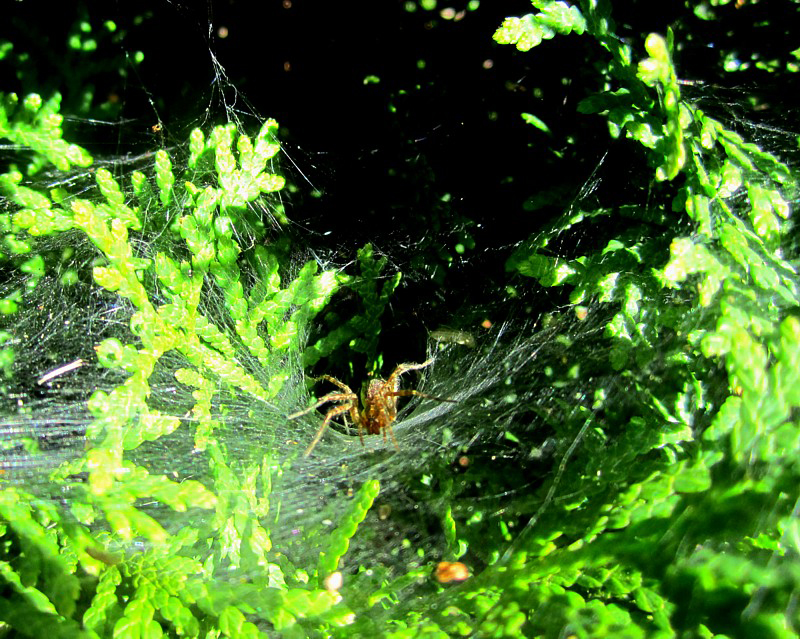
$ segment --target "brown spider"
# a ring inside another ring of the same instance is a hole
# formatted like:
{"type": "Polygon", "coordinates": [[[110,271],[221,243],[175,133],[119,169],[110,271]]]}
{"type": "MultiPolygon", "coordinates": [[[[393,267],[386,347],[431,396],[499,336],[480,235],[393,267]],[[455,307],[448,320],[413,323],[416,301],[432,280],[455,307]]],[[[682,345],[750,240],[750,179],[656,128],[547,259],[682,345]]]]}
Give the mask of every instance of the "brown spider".
{"type": "Polygon", "coordinates": [[[363,432],[370,434],[382,434],[386,442],[388,432],[396,448],[399,448],[391,426],[396,419],[398,398],[406,396],[419,396],[445,402],[455,402],[455,400],[438,398],[415,390],[399,390],[399,377],[406,372],[421,369],[430,365],[434,361],[430,359],[420,364],[403,363],[399,365],[386,380],[374,379],[370,381],[363,402],[365,407],[359,412],[357,395],[346,385],[332,376],[323,375],[318,379],[327,381],[337,386],[345,392],[339,393],[330,393],[319,399],[314,405],[288,416],[288,419],[294,419],[308,413],[326,402],[342,402],[326,412],[324,420],[311,443],[305,451],[304,456],[309,456],[322,436],[329,422],[338,415],[349,413],[350,418],[357,427],[361,443],[364,445],[363,432]]]}

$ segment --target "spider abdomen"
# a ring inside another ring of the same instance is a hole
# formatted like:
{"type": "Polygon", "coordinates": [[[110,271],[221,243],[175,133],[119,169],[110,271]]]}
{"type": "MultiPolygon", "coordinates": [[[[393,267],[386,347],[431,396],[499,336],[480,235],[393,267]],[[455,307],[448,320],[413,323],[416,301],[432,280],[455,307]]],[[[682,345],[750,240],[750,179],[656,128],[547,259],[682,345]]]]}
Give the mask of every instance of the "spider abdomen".
{"type": "Polygon", "coordinates": [[[382,431],[381,425],[381,421],[377,418],[370,418],[368,417],[364,419],[364,427],[368,435],[369,434],[380,434],[382,431]]]}

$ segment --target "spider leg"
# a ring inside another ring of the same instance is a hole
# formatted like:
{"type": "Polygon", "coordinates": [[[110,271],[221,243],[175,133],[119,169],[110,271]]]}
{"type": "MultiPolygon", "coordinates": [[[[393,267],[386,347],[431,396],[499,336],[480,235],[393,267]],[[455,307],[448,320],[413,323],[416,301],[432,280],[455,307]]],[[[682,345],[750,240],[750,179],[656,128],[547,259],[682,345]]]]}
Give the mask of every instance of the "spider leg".
{"type": "Polygon", "coordinates": [[[396,379],[403,374],[410,371],[423,369],[433,363],[433,359],[429,359],[420,364],[406,363],[398,365],[387,380],[387,384],[390,388],[394,386],[396,379]]]}
{"type": "Polygon", "coordinates": [[[321,398],[313,405],[302,410],[287,416],[287,419],[294,419],[310,412],[326,402],[337,401],[344,401],[351,402],[358,399],[354,393],[331,393],[321,398]]]}
{"type": "Polygon", "coordinates": [[[396,449],[399,450],[399,445],[393,432],[391,425],[394,421],[397,413],[396,400],[391,398],[392,393],[383,391],[377,400],[379,403],[378,409],[381,415],[379,421],[381,425],[380,430],[383,436],[384,444],[387,440],[387,430],[391,438],[396,449]]]}
{"type": "Polygon", "coordinates": [[[333,418],[340,414],[347,412],[351,407],[346,404],[331,409],[326,415],[324,420],[311,443],[304,453],[304,457],[308,457],[311,453],[318,442],[321,438],[329,422],[333,418]]]}
{"type": "Polygon", "coordinates": [[[332,383],[348,393],[349,394],[354,394],[351,388],[342,382],[335,378],[329,375],[325,374],[319,377],[315,378],[316,381],[323,380],[332,383]]]}
{"type": "Polygon", "coordinates": [[[390,423],[387,423],[385,427],[383,432],[384,438],[384,442],[386,442],[386,431],[388,431],[393,443],[396,450],[400,450],[399,446],[390,423]]]}

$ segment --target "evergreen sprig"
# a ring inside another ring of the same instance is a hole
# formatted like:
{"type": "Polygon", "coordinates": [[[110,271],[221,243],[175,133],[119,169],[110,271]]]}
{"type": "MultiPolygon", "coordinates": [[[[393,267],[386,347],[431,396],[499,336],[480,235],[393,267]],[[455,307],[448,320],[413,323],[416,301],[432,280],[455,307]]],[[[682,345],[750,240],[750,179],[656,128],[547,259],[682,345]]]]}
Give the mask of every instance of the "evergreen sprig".
{"type": "Polygon", "coordinates": [[[30,176],[36,174],[46,163],[50,163],[60,170],[66,171],[73,167],[88,167],[93,160],[86,150],[74,144],[67,143],[62,137],[62,128],[63,118],[59,113],[61,97],[57,92],[46,102],[37,94],[29,94],[21,101],[15,93],[5,94],[0,93],[0,136],[21,147],[29,150],[32,154],[32,159],[25,168],[25,173],[30,176]]]}
{"type": "MultiPolygon", "coordinates": [[[[578,471],[561,477],[560,493],[578,496],[570,503],[550,506],[535,516],[498,572],[487,570],[466,611],[481,620],[481,629],[490,636],[511,636],[524,620],[529,634],[547,636],[567,627],[578,636],[672,636],[684,632],[710,637],[730,631],[729,614],[738,616],[741,632],[792,636],[792,623],[781,622],[799,582],[784,571],[775,572],[775,557],[795,564],[785,526],[795,506],[796,490],[780,488],[797,485],[797,428],[791,413],[798,408],[794,369],[800,326],[790,312],[798,305],[797,271],[783,251],[791,248],[788,202],[796,196],[796,178],[785,164],[716,121],[681,96],[672,59],[673,41],[651,33],[644,45],[650,57],[635,64],[630,46],[614,39],[607,3],[579,3],[590,34],[612,53],[607,69],[618,85],[583,101],[581,111],[605,115],[613,136],[624,135],[644,146],[657,182],[676,181],[673,197],[659,209],[573,209],[515,253],[507,266],[549,287],[569,286],[573,304],[600,303],[614,309],[605,331],[612,344],[608,362],[629,381],[628,410],[606,403],[613,396],[604,391],[593,408],[603,407],[601,448],[586,436],[572,463],[573,472],[594,458],[592,480],[578,471]],[[629,223],[597,251],[567,260],[557,254],[559,242],[582,223],[622,214],[629,223]],[[714,375],[715,361],[725,363],[729,390],[720,397],[714,375]],[[669,365],[669,383],[652,374],[658,361],[669,365]],[[674,235],[683,213],[691,221],[689,233],[674,235]],[[743,513],[770,512],[756,522],[743,513]],[[624,424],[613,419],[632,414],[624,424]]],[[[571,427],[569,438],[580,437],[579,423],[574,423],[571,427]]]]}
{"type": "MultiPolygon", "coordinates": [[[[129,337],[109,337],[96,344],[97,365],[120,371],[124,381],[113,388],[95,390],[87,405],[94,419],[87,427],[87,453],[59,469],[53,479],[64,482],[79,473],[87,473],[87,483],[73,486],[69,515],[50,505],[38,516],[34,496],[6,489],[2,520],[15,523],[3,533],[30,550],[19,569],[4,561],[6,582],[18,585],[15,603],[2,618],[16,627],[54,636],[159,636],[168,629],[191,636],[220,630],[232,637],[263,636],[247,618],[258,608],[272,626],[287,633],[298,632],[298,619],[323,615],[329,624],[346,623],[348,611],[332,611],[339,598],[323,588],[308,590],[288,587],[282,570],[296,571],[288,563],[278,564],[272,556],[269,531],[259,521],[268,514],[273,469],[268,461],[238,469],[218,440],[220,398],[244,395],[266,403],[277,396],[289,376],[286,357],[298,357],[307,327],[340,284],[333,271],[318,273],[317,262],[308,262],[284,285],[286,264],[280,242],[265,247],[270,205],[263,197],[283,188],[284,178],[274,173],[277,124],[268,120],[253,141],[229,125],[215,128],[207,138],[198,130],[191,134],[187,167],[176,171],[174,157],[159,150],[151,171],[134,171],[129,188],[104,167],[94,173],[94,195],[77,197],[61,189],[46,193],[25,185],[25,174],[13,170],[1,177],[4,194],[16,209],[5,217],[6,228],[36,256],[38,239],[81,232],[97,251],[90,277],[99,291],[130,303],[129,337]],[[128,459],[129,451],[191,427],[195,449],[208,454],[210,479],[205,482],[154,474],[128,459]],[[214,509],[209,525],[169,535],[162,522],[139,507],[145,497],[179,513],[192,509],[214,509]],[[153,372],[166,366],[177,382],[192,390],[193,405],[175,414],[164,403],[154,406],[153,372]],[[211,582],[218,571],[242,570],[264,574],[255,583],[227,589],[211,582]],[[77,604],[81,594],[74,572],[78,563],[97,577],[91,604],[82,611],[77,604]],[[145,538],[151,546],[142,554],[124,557],[109,550],[133,538],[145,538]],[[56,537],[48,534],[37,516],[63,533],[56,537]],[[62,561],[62,551],[76,558],[71,564],[62,561]],[[71,617],[82,614],[82,629],[71,617]],[[249,356],[258,368],[243,365],[249,356]]],[[[31,105],[16,128],[2,131],[7,137],[42,148],[61,170],[68,170],[73,152],[53,126],[39,134],[31,105]]],[[[286,223],[278,208],[271,208],[276,224],[286,223]]],[[[339,558],[348,543],[340,533],[339,558]]],[[[88,166],[92,158],[83,152],[77,156],[88,166]]],[[[352,537],[359,518],[345,528],[352,537]]],[[[13,373],[12,349],[5,368],[13,373]]]]}
{"type": "MultiPolygon", "coordinates": [[[[357,293],[363,308],[343,322],[336,314],[327,318],[332,327],[327,334],[305,348],[303,362],[305,366],[312,366],[323,358],[329,357],[342,346],[347,345],[350,351],[365,355],[367,374],[379,374],[382,367],[382,356],[378,350],[378,342],[381,329],[381,317],[393,293],[399,284],[402,276],[399,271],[388,277],[381,276],[387,264],[387,257],[376,257],[372,245],[368,244],[357,251],[360,275],[352,276],[339,275],[339,282],[357,293]]],[[[346,358],[352,363],[352,353],[347,353],[346,358]]]]}

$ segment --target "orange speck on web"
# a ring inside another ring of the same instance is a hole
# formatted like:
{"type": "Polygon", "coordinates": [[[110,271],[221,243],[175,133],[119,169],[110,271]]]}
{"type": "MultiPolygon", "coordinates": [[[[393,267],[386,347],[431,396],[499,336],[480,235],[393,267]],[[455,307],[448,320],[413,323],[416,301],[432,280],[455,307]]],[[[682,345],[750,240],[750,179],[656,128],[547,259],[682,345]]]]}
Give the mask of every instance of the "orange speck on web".
{"type": "Polygon", "coordinates": [[[437,566],[435,574],[436,579],[441,583],[460,582],[466,580],[470,575],[469,570],[466,565],[460,562],[440,562],[437,566]]]}

